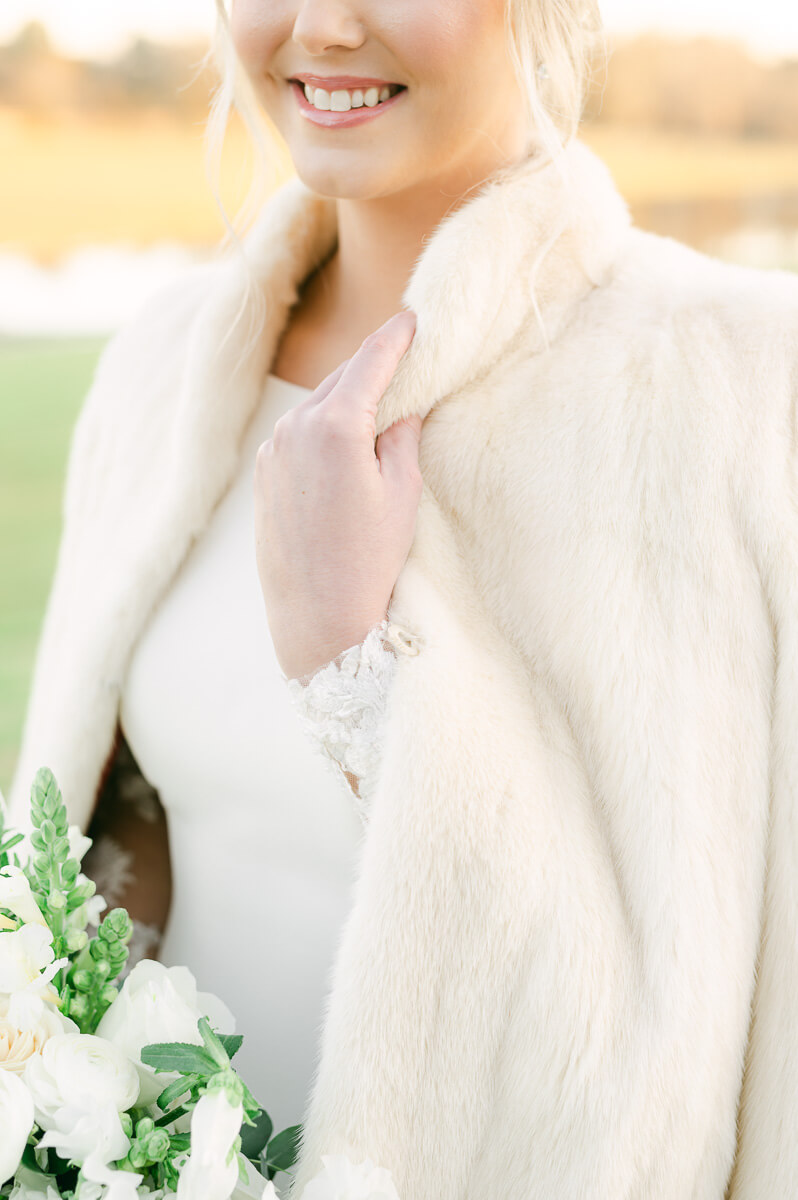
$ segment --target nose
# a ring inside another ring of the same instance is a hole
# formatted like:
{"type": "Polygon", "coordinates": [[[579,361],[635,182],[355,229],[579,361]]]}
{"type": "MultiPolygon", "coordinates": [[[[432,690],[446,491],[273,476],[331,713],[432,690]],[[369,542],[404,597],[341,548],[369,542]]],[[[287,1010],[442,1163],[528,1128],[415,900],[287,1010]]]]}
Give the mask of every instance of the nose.
{"type": "Polygon", "coordinates": [[[352,50],[361,46],[365,39],[365,31],[356,14],[357,5],[348,0],[305,0],[300,5],[294,25],[293,40],[310,55],[320,55],[333,48],[342,46],[352,50]]]}

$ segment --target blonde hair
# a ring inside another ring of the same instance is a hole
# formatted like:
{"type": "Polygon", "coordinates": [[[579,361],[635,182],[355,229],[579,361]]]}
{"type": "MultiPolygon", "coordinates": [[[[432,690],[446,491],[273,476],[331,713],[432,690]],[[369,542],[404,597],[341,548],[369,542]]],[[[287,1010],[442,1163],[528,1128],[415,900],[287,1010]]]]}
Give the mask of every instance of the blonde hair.
{"type": "MultiPolygon", "coordinates": [[[[597,53],[605,53],[598,0],[506,0],[505,16],[511,60],[525,100],[530,131],[530,150],[543,150],[542,161],[553,161],[562,173],[562,152],[578,131],[597,53]]],[[[266,196],[278,183],[282,172],[275,153],[280,137],[261,110],[247,76],[237,58],[231,34],[226,0],[216,0],[217,18],[216,36],[208,57],[215,61],[220,81],[213,98],[206,130],[206,162],[210,181],[227,233],[224,244],[234,240],[252,224],[266,196]],[[254,142],[255,161],[252,184],[243,207],[231,222],[219,197],[219,181],[221,156],[231,111],[236,110],[254,142]]]]}

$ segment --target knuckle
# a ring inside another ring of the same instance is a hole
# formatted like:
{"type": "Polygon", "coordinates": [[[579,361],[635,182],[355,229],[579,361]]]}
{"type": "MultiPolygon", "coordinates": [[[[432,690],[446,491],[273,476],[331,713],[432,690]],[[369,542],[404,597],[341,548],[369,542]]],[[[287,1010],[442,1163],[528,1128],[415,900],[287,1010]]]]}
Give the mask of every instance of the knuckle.
{"type": "Polygon", "coordinates": [[[276,422],[274,426],[271,440],[275,448],[279,448],[286,442],[290,427],[288,420],[288,414],[283,414],[276,422]]]}
{"type": "Polygon", "coordinates": [[[392,343],[390,337],[380,330],[371,333],[364,339],[363,346],[376,353],[388,352],[391,348],[392,343]]]}
{"type": "Polygon", "coordinates": [[[273,443],[270,438],[259,445],[256,453],[255,464],[257,473],[262,473],[268,468],[273,454],[273,443]]]}
{"type": "Polygon", "coordinates": [[[321,404],[315,414],[315,423],[318,434],[324,439],[337,440],[346,434],[348,426],[343,414],[334,406],[321,404]]]}

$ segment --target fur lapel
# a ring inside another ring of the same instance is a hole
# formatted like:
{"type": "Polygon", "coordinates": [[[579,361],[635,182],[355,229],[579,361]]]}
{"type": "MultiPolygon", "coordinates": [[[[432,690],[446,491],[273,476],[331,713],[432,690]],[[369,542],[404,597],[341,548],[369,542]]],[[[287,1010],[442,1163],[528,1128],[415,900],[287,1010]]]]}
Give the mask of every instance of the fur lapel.
{"type": "MultiPolygon", "coordinates": [[[[295,177],[271,197],[245,243],[245,251],[202,268],[155,299],[107,348],[76,430],[66,486],[63,543],[41,636],[22,745],[10,799],[16,821],[25,823],[31,776],[44,761],[56,772],[76,823],[87,824],[116,725],[119,700],[130,656],[149,616],[234,477],[245,429],[255,410],[280,337],[304,279],[333,249],[337,232],[335,201],[317,195],[295,177]],[[76,692],[85,699],[79,707],[71,701],[76,692]]],[[[573,186],[566,192],[559,171],[532,158],[508,170],[440,224],[416,262],[403,302],[417,314],[416,334],[377,410],[377,432],[413,411],[425,416],[439,400],[482,376],[524,331],[526,353],[555,338],[576,304],[609,270],[629,222],[626,207],[601,160],[576,141],[567,151],[563,171],[573,186]]]]}

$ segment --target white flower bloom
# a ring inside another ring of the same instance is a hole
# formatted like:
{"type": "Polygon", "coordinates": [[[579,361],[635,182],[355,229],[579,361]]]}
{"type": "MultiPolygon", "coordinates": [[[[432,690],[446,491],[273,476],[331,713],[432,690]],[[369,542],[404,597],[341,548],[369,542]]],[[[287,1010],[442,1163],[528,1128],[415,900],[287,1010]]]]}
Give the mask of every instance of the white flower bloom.
{"type": "Polygon", "coordinates": [[[234,1017],[223,1003],[211,993],[198,993],[195,979],[189,970],[182,966],[168,967],[150,960],[142,960],[131,970],[118,995],[98,1025],[97,1034],[113,1043],[138,1065],[141,1087],[140,1104],[151,1104],[176,1076],[167,1072],[155,1073],[153,1068],[140,1063],[141,1048],[150,1044],[175,1041],[201,1045],[198,1023],[201,1016],[207,1016],[213,1026],[224,1033],[233,1033],[235,1029],[234,1017]]]}
{"type": "MultiPolygon", "coordinates": [[[[94,896],[90,897],[81,908],[81,920],[85,914],[85,923],[93,927],[97,927],[100,923],[103,914],[108,906],[104,897],[97,892],[94,896]]],[[[81,882],[86,876],[79,876],[77,881],[81,882]]]]}
{"type": "MultiPolygon", "coordinates": [[[[102,1185],[102,1200],[140,1200],[141,1192],[139,1186],[143,1181],[143,1176],[126,1170],[119,1170],[109,1167],[98,1154],[89,1154],[82,1167],[82,1177],[89,1184],[102,1185]]],[[[88,1200],[88,1186],[83,1199],[88,1200]]]]}
{"type": "Polygon", "coordinates": [[[100,1037],[89,1035],[62,1034],[50,1038],[40,1054],[29,1059],[23,1077],[33,1097],[36,1122],[46,1131],[40,1145],[55,1148],[67,1160],[83,1165],[90,1153],[105,1164],[125,1156],[130,1144],[122,1128],[119,1116],[136,1102],[139,1092],[137,1071],[127,1056],[100,1037]]]}
{"type": "Polygon", "coordinates": [[[65,964],[66,960],[54,961],[53,934],[46,925],[31,923],[20,926],[17,930],[0,932],[0,993],[10,994],[22,990],[50,995],[55,995],[47,986],[59,968],[65,964]]]}
{"type": "Polygon", "coordinates": [[[239,1176],[231,1200],[281,1200],[272,1181],[267,1181],[255,1168],[249,1161],[241,1156],[240,1161],[247,1176],[246,1183],[239,1176]]]}
{"type": "Polygon", "coordinates": [[[92,839],[82,834],[79,826],[75,825],[68,826],[67,835],[69,850],[69,856],[77,860],[80,865],[86,853],[93,843],[92,839]]]}
{"type": "Polygon", "coordinates": [[[63,1016],[57,1008],[47,1004],[38,996],[21,991],[11,996],[0,994],[0,1069],[21,1075],[30,1056],[41,1053],[42,1048],[51,1037],[68,1032],[79,1033],[78,1026],[71,1020],[63,1016]]]}
{"type": "Polygon", "coordinates": [[[0,907],[13,913],[22,922],[46,926],[46,922],[33,895],[27,878],[23,870],[12,865],[0,869],[0,907]]]}
{"type": "Polygon", "coordinates": [[[302,1200],[400,1200],[390,1173],[386,1168],[376,1167],[369,1158],[357,1166],[345,1155],[322,1156],[324,1168],[303,1190],[302,1200]]]}
{"type": "Polygon", "coordinates": [[[231,1105],[224,1089],[215,1089],[202,1095],[191,1115],[191,1151],[178,1179],[177,1200],[230,1200],[239,1177],[238,1155],[232,1148],[240,1131],[244,1110],[240,1103],[231,1105]]]}
{"type": "Polygon", "coordinates": [[[18,1076],[10,1072],[0,1071],[0,1129],[2,1133],[0,1137],[0,1187],[13,1177],[20,1163],[23,1152],[34,1123],[34,1105],[28,1089],[18,1076]]]}

